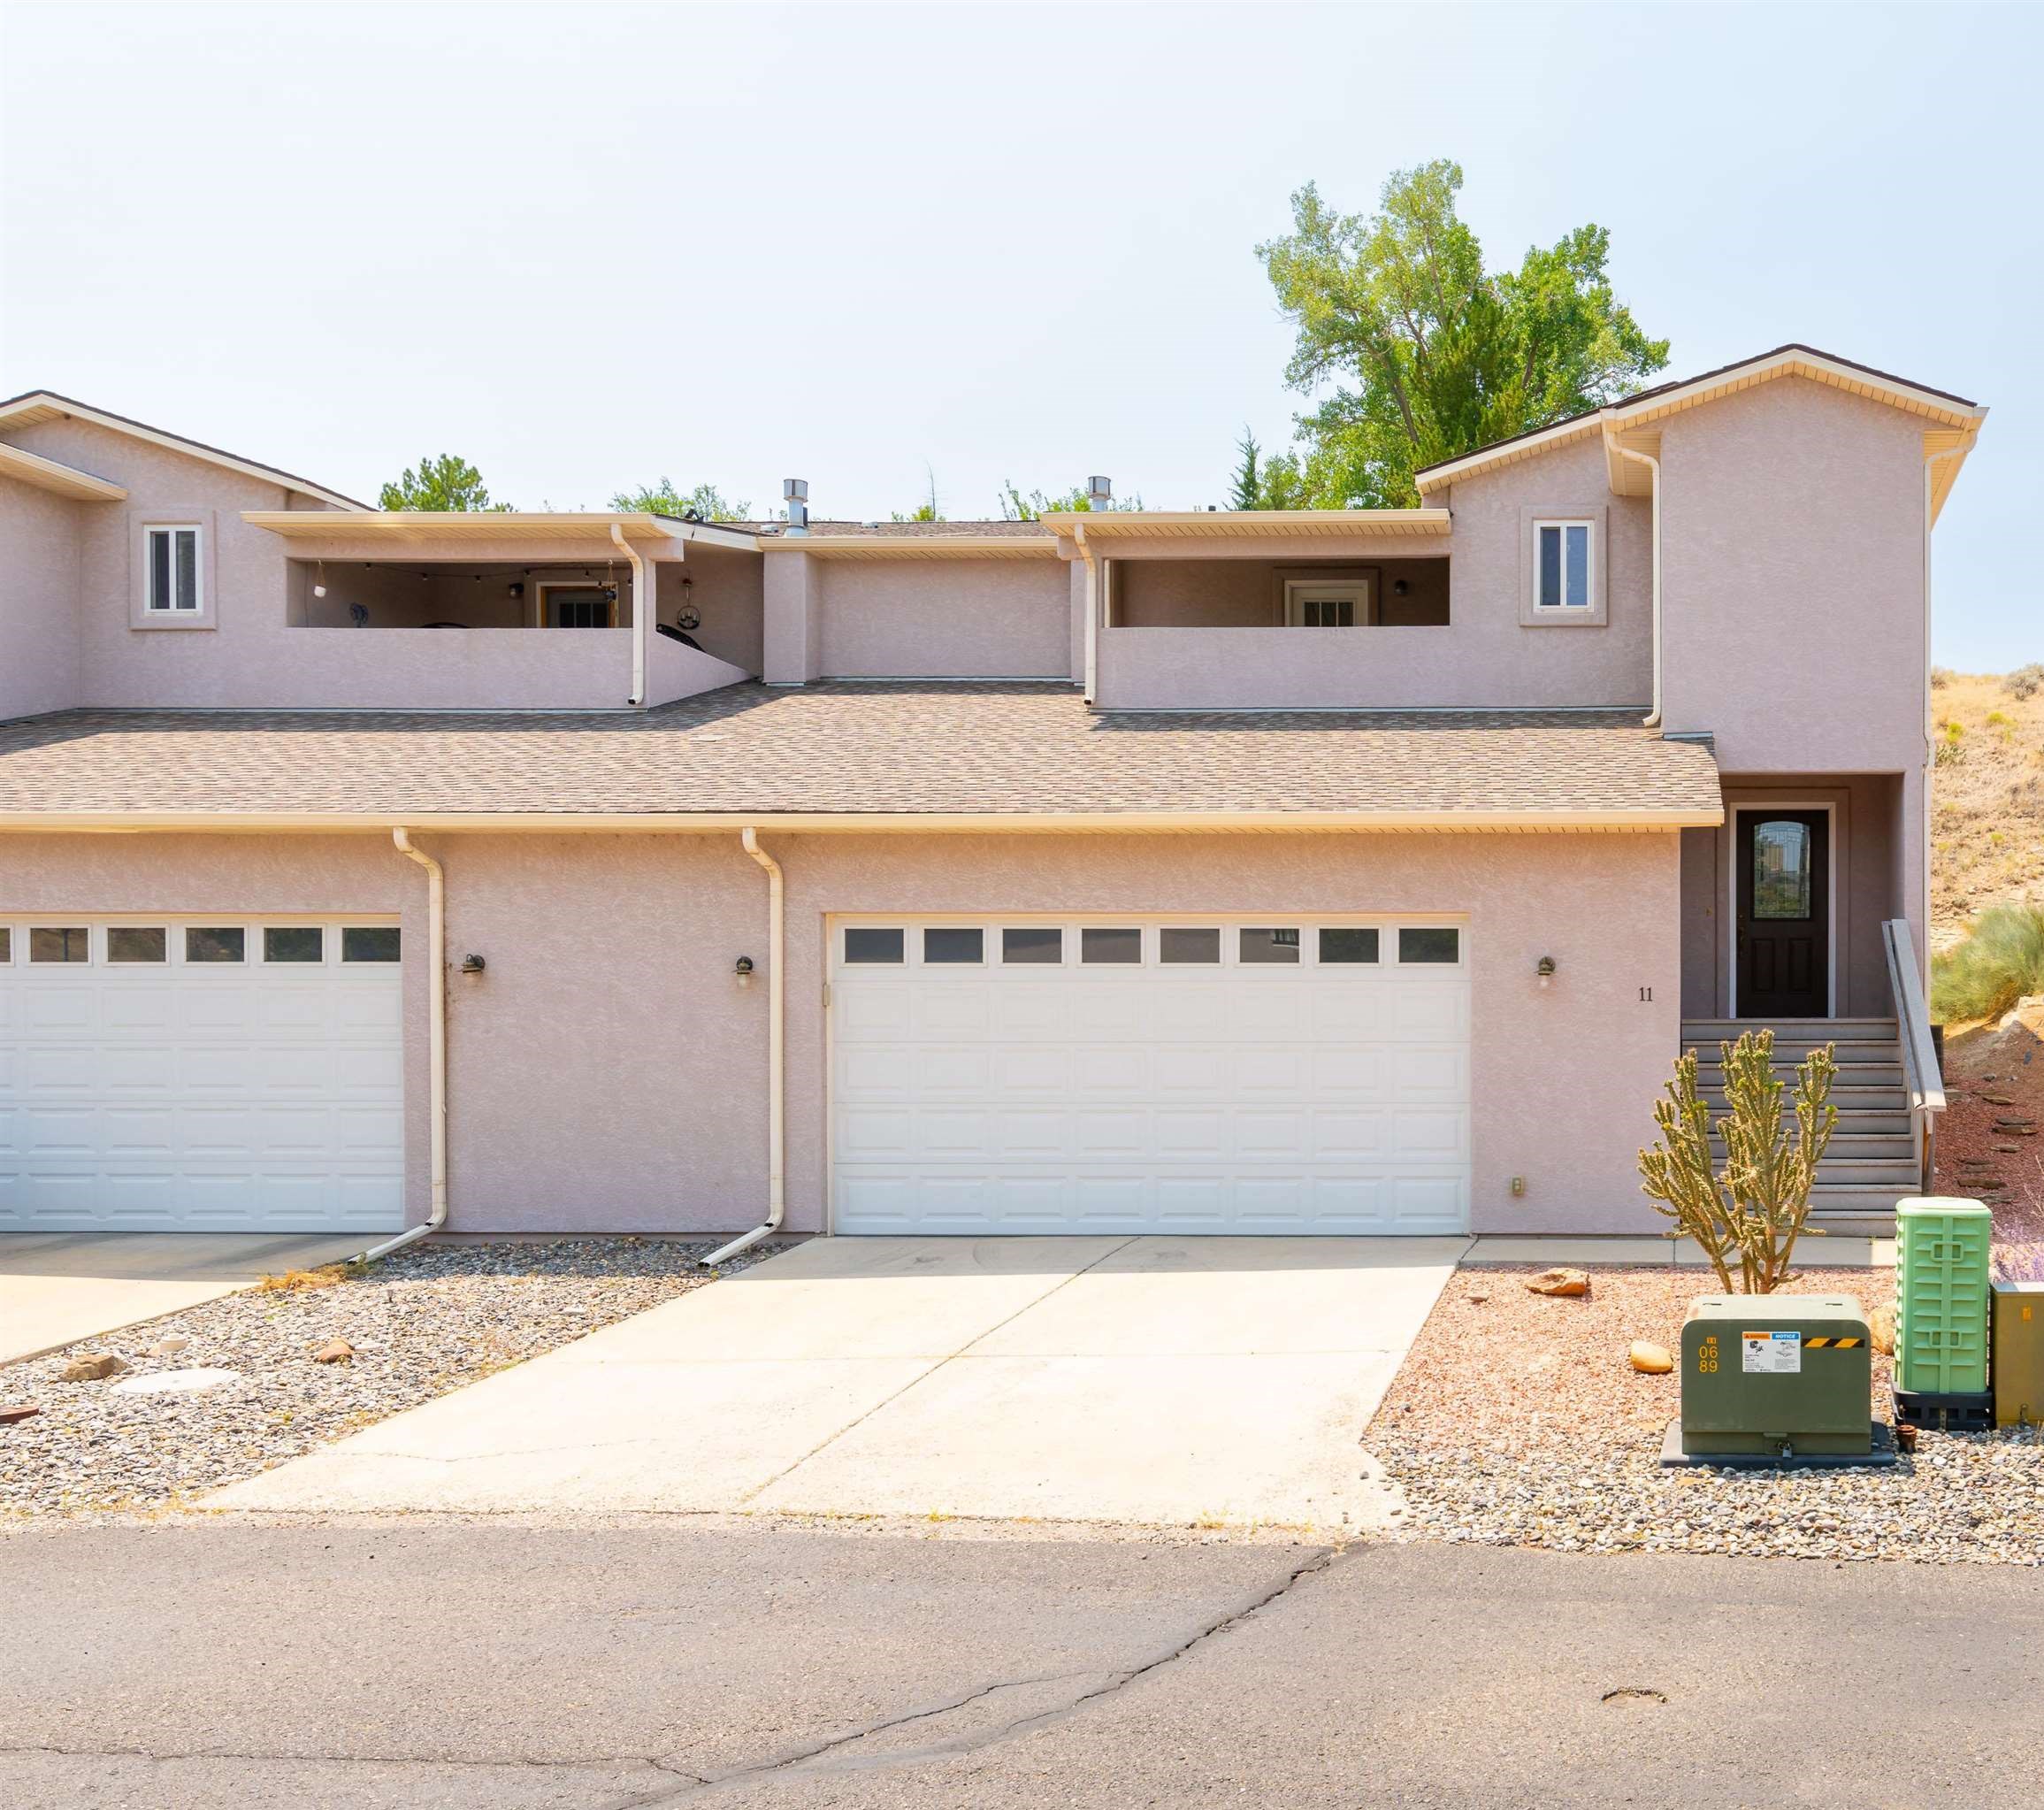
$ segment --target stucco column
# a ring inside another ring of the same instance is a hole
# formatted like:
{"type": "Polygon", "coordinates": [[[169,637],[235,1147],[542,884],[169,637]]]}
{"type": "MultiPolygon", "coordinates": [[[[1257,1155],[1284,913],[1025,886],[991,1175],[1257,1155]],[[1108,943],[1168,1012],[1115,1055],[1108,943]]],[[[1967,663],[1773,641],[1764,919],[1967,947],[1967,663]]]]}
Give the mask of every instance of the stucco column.
{"type": "Polygon", "coordinates": [[[765,555],[763,572],[763,648],[762,677],[768,684],[800,685],[821,676],[817,578],[813,559],[804,552],[774,549],[765,555]]]}

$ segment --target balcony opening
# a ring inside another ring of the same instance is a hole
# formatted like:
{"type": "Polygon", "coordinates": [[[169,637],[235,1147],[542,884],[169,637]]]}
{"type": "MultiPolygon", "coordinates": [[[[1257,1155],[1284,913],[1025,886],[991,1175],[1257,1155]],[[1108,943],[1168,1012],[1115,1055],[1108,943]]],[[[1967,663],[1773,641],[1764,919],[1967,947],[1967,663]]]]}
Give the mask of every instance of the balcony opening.
{"type": "Polygon", "coordinates": [[[429,561],[293,560],[289,562],[288,622],[292,627],[387,629],[553,629],[626,628],[634,624],[632,573],[627,563],[518,564],[429,561]]]}
{"type": "Polygon", "coordinates": [[[1111,562],[1108,625],[1115,628],[1298,627],[1302,629],[1447,626],[1450,622],[1450,560],[1446,557],[1358,561],[1122,559],[1111,562]]]}

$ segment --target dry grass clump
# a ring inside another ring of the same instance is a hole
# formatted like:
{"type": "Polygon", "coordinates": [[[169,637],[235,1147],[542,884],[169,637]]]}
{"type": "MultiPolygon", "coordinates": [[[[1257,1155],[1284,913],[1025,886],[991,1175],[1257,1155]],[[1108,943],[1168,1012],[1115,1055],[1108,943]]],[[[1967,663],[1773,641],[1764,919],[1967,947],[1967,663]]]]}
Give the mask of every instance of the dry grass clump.
{"type": "Polygon", "coordinates": [[[287,1292],[333,1287],[348,1279],[349,1266],[342,1263],[333,1263],[310,1269],[294,1269],[279,1275],[264,1276],[256,1286],[256,1291],[264,1292],[287,1292]]]}
{"type": "Polygon", "coordinates": [[[1931,940],[1933,950],[1946,949],[1963,940],[1970,922],[1999,903],[2044,904],[2044,663],[2000,676],[1946,673],[1936,689],[1936,768],[1933,780],[1933,901],[1931,940]]]}
{"type": "Polygon", "coordinates": [[[2044,993],[2044,910],[2034,905],[2003,903],[1991,906],[1971,925],[1964,940],[1934,957],[1932,965],[1932,1001],[1933,1015],[1947,1024],[2000,1018],[2025,995],[2044,993]]]}

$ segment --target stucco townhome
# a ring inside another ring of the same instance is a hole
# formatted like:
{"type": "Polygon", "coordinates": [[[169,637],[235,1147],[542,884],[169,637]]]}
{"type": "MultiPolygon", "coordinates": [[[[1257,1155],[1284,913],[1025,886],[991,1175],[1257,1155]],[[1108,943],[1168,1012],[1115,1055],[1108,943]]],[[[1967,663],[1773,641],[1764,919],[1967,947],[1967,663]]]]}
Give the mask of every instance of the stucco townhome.
{"type": "Polygon", "coordinates": [[[1930,778],[1928,646],[1931,532],[1986,411],[1945,393],[1795,344],[1431,468],[1405,511],[1077,512],[1030,523],[887,524],[813,518],[797,485],[785,521],[716,525],[639,514],[390,515],[262,464],[43,391],[0,408],[0,1228],[400,1231],[741,1231],[766,1222],[839,1234],[1621,1232],[1657,1227],[1634,1170],[1652,1101],[1677,1052],[1739,1020],[1840,1043],[1845,1119],[1818,1197],[1822,1221],[1866,1225],[1917,1185],[1934,1078],[1921,1022],[1930,778]]]}

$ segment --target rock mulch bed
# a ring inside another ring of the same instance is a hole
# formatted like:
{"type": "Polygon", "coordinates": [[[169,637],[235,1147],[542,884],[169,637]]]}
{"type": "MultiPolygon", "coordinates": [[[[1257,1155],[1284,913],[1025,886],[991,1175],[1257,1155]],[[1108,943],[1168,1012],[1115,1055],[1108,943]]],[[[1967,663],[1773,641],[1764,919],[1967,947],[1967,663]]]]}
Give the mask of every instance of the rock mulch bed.
{"type": "MultiPolygon", "coordinates": [[[[1362,1442],[1407,1493],[1403,1538],[1590,1552],[1649,1551],[2028,1565],[2044,1562],[2044,1446],[2031,1430],[1957,1436],[1924,1433],[1917,1453],[1887,1470],[1767,1473],[1659,1468],[1662,1431],[1679,1411],[1679,1375],[1642,1376],[1627,1361],[1630,1341],[1645,1338],[1677,1350],[1688,1300],[1716,1287],[1708,1269],[1596,1266],[1588,1299],[1542,1298],[1523,1286],[1532,1266],[1489,1266],[1458,1271],[1441,1298],[1362,1442]]],[[[1892,1271],[1809,1269],[1792,1292],[1850,1293],[1869,1308],[1893,1305],[1892,1271]]],[[[1875,1358],[1875,1401],[1885,1404],[1889,1363],[1875,1358]]]]}
{"type": "MultiPolygon", "coordinates": [[[[715,1245],[626,1239],[420,1246],[332,1285],[246,1292],[0,1370],[0,1409],[34,1405],[39,1413],[0,1429],[0,1517],[177,1506],[702,1285],[713,1277],[692,1266],[715,1245]],[[205,1369],[233,1372],[233,1381],[187,1392],[140,1392],[118,1386],[134,1379],[205,1369]],[[126,1367],[105,1381],[61,1382],[66,1366],[87,1353],[119,1354],[126,1367]],[[316,1361],[314,1353],[340,1340],[353,1347],[352,1357],[316,1361]]],[[[742,1254],[724,1273],[773,1254],[770,1243],[742,1254]]]]}

